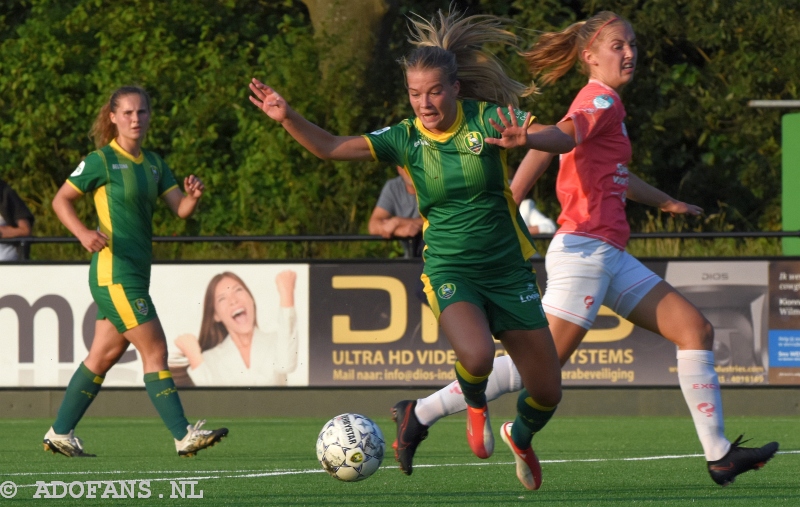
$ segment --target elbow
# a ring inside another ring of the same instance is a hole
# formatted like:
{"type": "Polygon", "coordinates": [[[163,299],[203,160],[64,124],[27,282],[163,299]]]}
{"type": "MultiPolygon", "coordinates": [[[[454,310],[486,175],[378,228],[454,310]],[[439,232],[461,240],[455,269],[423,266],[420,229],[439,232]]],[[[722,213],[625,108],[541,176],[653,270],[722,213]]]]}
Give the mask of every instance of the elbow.
{"type": "Polygon", "coordinates": [[[574,149],[576,145],[574,140],[569,136],[565,134],[562,147],[561,146],[562,150],[557,153],[562,154],[568,153],[574,149]]]}
{"type": "Polygon", "coordinates": [[[517,207],[518,205],[519,208],[520,203],[524,200],[525,194],[520,188],[516,188],[512,185],[511,189],[512,191],[512,196],[514,201],[517,207]]]}
{"type": "Polygon", "coordinates": [[[30,236],[32,232],[32,229],[30,223],[26,220],[20,220],[18,223],[18,227],[20,235],[21,236],[30,236]]]}

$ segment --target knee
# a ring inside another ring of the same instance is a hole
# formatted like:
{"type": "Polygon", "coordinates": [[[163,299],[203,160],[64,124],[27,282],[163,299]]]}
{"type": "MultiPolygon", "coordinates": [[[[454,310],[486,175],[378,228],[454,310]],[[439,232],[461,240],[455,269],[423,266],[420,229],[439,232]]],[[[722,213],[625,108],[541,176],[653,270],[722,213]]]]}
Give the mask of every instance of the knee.
{"type": "Polygon", "coordinates": [[[535,401],[541,405],[547,407],[555,407],[561,402],[562,398],[562,391],[560,386],[557,387],[546,392],[540,394],[535,401]]]}
{"type": "Polygon", "coordinates": [[[166,346],[162,347],[153,347],[145,351],[139,351],[142,359],[143,364],[146,370],[149,369],[156,368],[160,370],[166,369],[168,354],[166,346]]]}
{"type": "Polygon", "coordinates": [[[475,355],[463,359],[459,359],[459,361],[466,372],[475,377],[482,377],[490,375],[493,370],[493,357],[486,358],[475,355]]]}
{"type": "Polygon", "coordinates": [[[712,350],[714,341],[714,329],[711,323],[704,317],[702,317],[702,321],[696,326],[695,338],[698,351],[699,350],[712,350]]]}
{"type": "Polygon", "coordinates": [[[84,365],[91,371],[97,375],[103,376],[114,366],[124,353],[127,347],[122,348],[118,348],[114,348],[100,351],[90,350],[89,354],[84,361],[84,365]]]}

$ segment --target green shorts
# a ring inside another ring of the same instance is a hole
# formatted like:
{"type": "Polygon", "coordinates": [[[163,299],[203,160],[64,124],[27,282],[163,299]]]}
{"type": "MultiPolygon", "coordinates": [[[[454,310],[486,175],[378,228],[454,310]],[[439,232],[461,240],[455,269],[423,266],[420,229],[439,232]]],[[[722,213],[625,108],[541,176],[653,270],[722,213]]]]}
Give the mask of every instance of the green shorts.
{"type": "Polygon", "coordinates": [[[120,284],[114,284],[106,286],[100,286],[95,283],[90,282],[91,295],[98,306],[97,320],[108,319],[121,334],[141,324],[157,318],[156,310],[146,287],[130,286],[124,286],[120,284]]]}
{"type": "Polygon", "coordinates": [[[461,301],[472,303],[483,310],[487,318],[492,334],[496,336],[503,331],[540,329],[549,326],[543,309],[535,273],[529,265],[513,269],[500,276],[469,273],[460,274],[444,273],[423,274],[422,279],[426,295],[431,308],[437,318],[451,304],[461,301]]]}

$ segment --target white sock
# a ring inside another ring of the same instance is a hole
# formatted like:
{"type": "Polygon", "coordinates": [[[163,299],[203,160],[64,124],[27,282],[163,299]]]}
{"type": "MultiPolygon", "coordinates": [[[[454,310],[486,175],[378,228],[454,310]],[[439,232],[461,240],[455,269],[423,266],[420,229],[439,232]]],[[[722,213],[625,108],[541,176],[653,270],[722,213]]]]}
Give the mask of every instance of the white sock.
{"type": "MultiPolygon", "coordinates": [[[[430,426],[443,417],[466,410],[466,404],[457,380],[425,398],[417,400],[415,413],[420,423],[430,426]]],[[[493,363],[493,369],[488,381],[486,392],[487,401],[493,400],[504,394],[521,390],[522,384],[520,376],[509,355],[496,357],[493,363]]]]}
{"type": "Polygon", "coordinates": [[[681,389],[693,419],[707,461],[715,461],[721,459],[729,450],[731,445],[724,435],[724,425],[720,387],[717,374],[714,368],[714,356],[712,351],[700,350],[678,350],[677,355],[678,377],[681,389]]]}

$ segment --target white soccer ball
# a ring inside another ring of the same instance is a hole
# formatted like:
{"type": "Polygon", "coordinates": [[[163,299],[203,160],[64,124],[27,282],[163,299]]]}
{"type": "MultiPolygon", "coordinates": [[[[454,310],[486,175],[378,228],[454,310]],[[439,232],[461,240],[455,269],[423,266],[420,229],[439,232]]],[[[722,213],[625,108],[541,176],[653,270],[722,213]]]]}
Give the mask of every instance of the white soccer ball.
{"type": "Polygon", "coordinates": [[[360,414],[346,413],[335,417],[326,423],[319,434],[316,446],[317,457],[323,469],[336,479],[347,482],[354,482],[368,478],[378,469],[382,462],[385,449],[385,443],[383,435],[378,425],[368,418],[360,414]]]}

